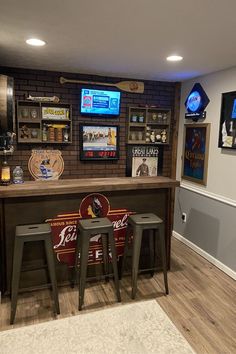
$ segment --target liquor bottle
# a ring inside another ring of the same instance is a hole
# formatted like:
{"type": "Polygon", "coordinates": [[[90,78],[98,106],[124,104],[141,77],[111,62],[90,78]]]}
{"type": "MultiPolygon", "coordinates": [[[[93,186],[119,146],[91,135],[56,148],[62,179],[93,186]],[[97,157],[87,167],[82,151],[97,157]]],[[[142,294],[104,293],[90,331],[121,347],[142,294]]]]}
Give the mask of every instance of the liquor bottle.
{"type": "Polygon", "coordinates": [[[68,130],[69,126],[65,126],[64,130],[63,131],[63,141],[65,142],[69,142],[69,134],[68,130]]]}
{"type": "Polygon", "coordinates": [[[46,142],[48,140],[47,129],[47,125],[45,124],[43,124],[42,139],[42,141],[46,142]]]}

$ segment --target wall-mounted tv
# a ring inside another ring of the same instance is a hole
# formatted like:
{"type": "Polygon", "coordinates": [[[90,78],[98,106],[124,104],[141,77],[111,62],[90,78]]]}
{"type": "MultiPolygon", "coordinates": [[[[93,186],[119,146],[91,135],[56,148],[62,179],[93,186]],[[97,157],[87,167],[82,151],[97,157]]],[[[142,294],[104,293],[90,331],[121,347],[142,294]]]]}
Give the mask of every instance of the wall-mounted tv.
{"type": "Polygon", "coordinates": [[[120,91],[110,91],[104,90],[88,89],[82,88],[81,93],[81,104],[80,111],[81,115],[94,116],[100,116],[115,117],[119,116],[120,112],[120,91]]]}
{"type": "Polygon", "coordinates": [[[89,124],[80,124],[80,160],[117,160],[119,157],[119,127],[116,125],[111,125],[89,124]]]}

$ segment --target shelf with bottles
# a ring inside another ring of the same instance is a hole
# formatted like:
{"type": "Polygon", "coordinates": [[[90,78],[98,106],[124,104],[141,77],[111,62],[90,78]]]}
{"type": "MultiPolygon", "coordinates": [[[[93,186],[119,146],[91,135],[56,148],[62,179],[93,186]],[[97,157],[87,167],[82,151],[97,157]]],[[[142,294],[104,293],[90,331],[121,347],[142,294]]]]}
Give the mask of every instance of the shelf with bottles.
{"type": "Polygon", "coordinates": [[[147,119],[147,123],[151,125],[151,124],[166,125],[170,125],[171,115],[171,111],[168,109],[157,109],[151,108],[153,109],[148,109],[147,119]]]}
{"type": "Polygon", "coordinates": [[[135,143],[139,142],[141,144],[145,143],[146,131],[146,125],[144,126],[140,126],[134,125],[136,126],[130,126],[128,139],[128,143],[135,143]]]}
{"type": "Polygon", "coordinates": [[[71,132],[70,130],[70,126],[66,124],[55,124],[52,122],[47,121],[49,122],[45,123],[43,123],[42,134],[42,142],[45,143],[69,143],[71,142],[70,137],[71,132]]]}
{"type": "Polygon", "coordinates": [[[146,143],[151,144],[168,144],[169,140],[169,136],[166,129],[165,129],[158,127],[153,127],[147,126],[146,133],[146,143]]]}
{"type": "Polygon", "coordinates": [[[140,125],[146,122],[146,110],[145,108],[135,107],[129,107],[129,123],[132,124],[140,124],[140,125]]]}
{"type": "Polygon", "coordinates": [[[71,105],[63,103],[41,102],[17,101],[17,139],[18,143],[26,143],[57,144],[68,144],[72,143],[72,114],[71,105]]]}
{"type": "Polygon", "coordinates": [[[128,115],[127,144],[138,144],[136,143],[144,144],[161,144],[166,145],[169,143],[170,133],[171,110],[167,108],[141,107],[132,107],[134,106],[128,108],[128,115]]]}

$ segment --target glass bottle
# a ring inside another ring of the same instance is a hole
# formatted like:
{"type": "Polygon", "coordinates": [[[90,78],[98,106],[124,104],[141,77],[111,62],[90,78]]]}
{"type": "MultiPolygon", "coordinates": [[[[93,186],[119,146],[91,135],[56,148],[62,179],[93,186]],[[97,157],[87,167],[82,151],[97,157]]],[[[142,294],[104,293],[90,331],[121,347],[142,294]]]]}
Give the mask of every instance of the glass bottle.
{"type": "Polygon", "coordinates": [[[18,184],[22,183],[24,182],[23,177],[23,171],[21,167],[20,166],[16,166],[14,170],[13,171],[13,183],[18,184]]]}
{"type": "Polygon", "coordinates": [[[42,141],[46,142],[48,140],[47,129],[47,125],[45,124],[43,124],[42,139],[42,141]]]}
{"type": "Polygon", "coordinates": [[[66,126],[65,126],[63,134],[63,140],[64,142],[68,142],[69,140],[69,135],[68,128],[70,127],[66,126]]]}

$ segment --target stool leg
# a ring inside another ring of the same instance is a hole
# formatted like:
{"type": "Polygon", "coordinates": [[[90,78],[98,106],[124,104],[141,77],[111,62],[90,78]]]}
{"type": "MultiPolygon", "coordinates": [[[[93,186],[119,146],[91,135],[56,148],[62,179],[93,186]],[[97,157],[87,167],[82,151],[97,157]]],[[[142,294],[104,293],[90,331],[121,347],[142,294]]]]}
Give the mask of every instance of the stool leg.
{"type": "Polygon", "coordinates": [[[164,281],[166,294],[169,294],[168,286],[167,273],[167,266],[166,255],[165,238],[164,229],[164,225],[163,223],[159,225],[159,235],[161,243],[161,253],[163,269],[164,281]]]}
{"type": "MultiPolygon", "coordinates": [[[[154,262],[154,230],[149,230],[149,241],[150,257],[150,268],[153,268],[155,267],[154,262]]],[[[150,274],[152,278],[154,274],[154,269],[150,270],[150,274]]]]}
{"type": "Polygon", "coordinates": [[[16,310],[17,304],[17,300],[19,285],[20,276],[21,262],[22,264],[23,248],[24,242],[23,242],[19,239],[16,236],[15,240],[13,258],[12,282],[11,289],[11,309],[10,324],[13,324],[15,319],[16,310]]]}
{"type": "Polygon", "coordinates": [[[80,248],[80,239],[79,230],[77,230],[76,248],[75,251],[75,262],[73,272],[71,286],[73,289],[74,285],[78,283],[78,277],[79,271],[78,264],[78,260],[80,248]]]}
{"type": "Polygon", "coordinates": [[[108,246],[107,238],[107,234],[102,234],[102,240],[103,256],[103,263],[105,278],[106,282],[110,281],[109,280],[108,273],[109,263],[108,246]]]}
{"type": "Polygon", "coordinates": [[[117,301],[120,302],[121,300],[119,282],[118,272],[117,263],[117,258],[116,247],[115,243],[114,234],[113,230],[111,231],[110,231],[108,235],[109,235],[109,242],[111,249],[112,257],[112,261],[114,276],[115,287],[116,289],[117,301]]]}
{"type": "Polygon", "coordinates": [[[160,238],[158,238],[159,233],[155,230],[154,233],[154,246],[155,250],[154,263],[154,268],[157,268],[158,266],[158,259],[159,249],[160,245],[159,247],[158,242],[160,243],[160,238]]]}
{"type": "Polygon", "coordinates": [[[126,260],[128,252],[128,248],[129,234],[130,226],[128,223],[126,230],[125,236],[124,251],[123,256],[122,263],[119,276],[119,279],[121,279],[123,275],[125,267],[126,260]]]}
{"type": "Polygon", "coordinates": [[[137,287],[137,280],[139,265],[140,252],[141,248],[142,234],[142,229],[139,227],[134,227],[133,244],[133,249],[132,268],[132,299],[134,299],[136,295],[137,287]]]}
{"type": "Polygon", "coordinates": [[[85,285],[87,273],[88,258],[89,246],[90,238],[90,234],[86,232],[81,232],[80,237],[81,237],[80,260],[80,268],[79,287],[79,310],[82,310],[82,306],[84,301],[84,297],[85,285]]]}
{"type": "Polygon", "coordinates": [[[57,314],[60,314],[60,311],[58,298],[57,279],[56,281],[55,262],[55,256],[53,251],[53,247],[51,238],[51,234],[49,239],[48,237],[47,237],[44,242],[47,259],[48,266],[50,277],[51,282],[52,286],[53,295],[55,310],[57,314]]]}

